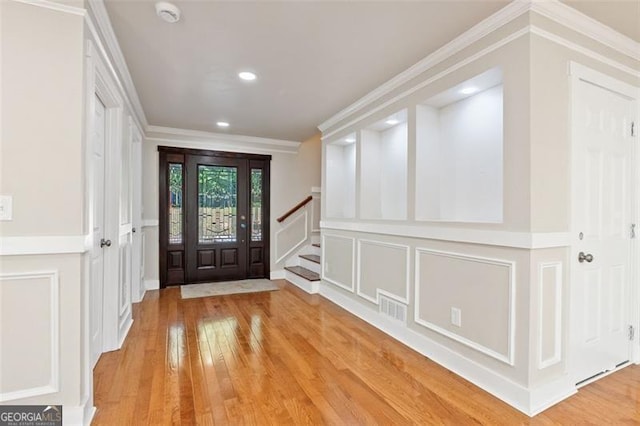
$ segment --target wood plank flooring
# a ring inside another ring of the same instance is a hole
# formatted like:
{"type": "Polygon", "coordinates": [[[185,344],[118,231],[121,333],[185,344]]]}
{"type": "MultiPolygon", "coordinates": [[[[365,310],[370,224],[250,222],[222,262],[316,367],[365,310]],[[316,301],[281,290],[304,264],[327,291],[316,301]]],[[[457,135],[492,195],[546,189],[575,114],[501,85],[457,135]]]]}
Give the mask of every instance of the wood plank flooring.
{"type": "Polygon", "coordinates": [[[95,403],[97,410],[93,425],[142,425],[151,424],[194,425],[253,424],[298,425],[405,424],[490,425],[607,424],[640,423],[640,367],[632,366],[585,387],[576,395],[531,419],[475,386],[406,347],[321,297],[308,295],[282,280],[279,291],[183,300],[177,288],[148,292],[143,302],[134,307],[135,322],[121,350],[102,355],[94,371],[95,403]]]}

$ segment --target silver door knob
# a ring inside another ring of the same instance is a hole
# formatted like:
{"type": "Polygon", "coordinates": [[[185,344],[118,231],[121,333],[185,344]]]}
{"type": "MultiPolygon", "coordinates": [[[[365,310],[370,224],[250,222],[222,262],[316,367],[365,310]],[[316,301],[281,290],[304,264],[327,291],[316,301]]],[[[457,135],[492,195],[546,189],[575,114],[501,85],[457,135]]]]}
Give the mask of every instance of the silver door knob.
{"type": "Polygon", "coordinates": [[[592,262],[594,258],[592,254],[585,254],[584,252],[580,252],[578,256],[578,261],[582,264],[585,260],[587,263],[591,263],[592,262]]]}
{"type": "Polygon", "coordinates": [[[102,248],[106,246],[106,247],[110,247],[112,242],[110,241],[112,240],[105,240],[104,238],[100,240],[100,247],[102,248]]]}

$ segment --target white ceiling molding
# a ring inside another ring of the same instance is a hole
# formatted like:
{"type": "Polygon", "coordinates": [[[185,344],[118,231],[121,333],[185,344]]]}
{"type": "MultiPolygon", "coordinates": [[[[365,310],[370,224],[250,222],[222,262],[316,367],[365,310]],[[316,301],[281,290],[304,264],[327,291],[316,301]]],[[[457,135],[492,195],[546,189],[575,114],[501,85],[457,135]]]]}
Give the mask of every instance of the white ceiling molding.
{"type": "MultiPolygon", "coordinates": [[[[130,104],[133,112],[142,128],[146,129],[148,125],[147,120],[125,60],[114,32],[106,9],[103,0],[88,0],[88,5],[92,11],[96,21],[97,27],[106,44],[106,51],[111,54],[111,58],[106,58],[109,63],[113,60],[116,72],[115,77],[119,85],[121,85],[130,104]]],[[[99,38],[96,42],[102,42],[99,38]]]]}
{"type": "Polygon", "coordinates": [[[146,136],[145,139],[172,146],[199,149],[210,149],[225,150],[234,152],[271,153],[279,153],[296,154],[302,142],[246,136],[181,129],[157,126],[147,126],[146,136]]]}
{"type": "Polygon", "coordinates": [[[328,129],[355,112],[374,102],[438,64],[467,47],[509,22],[522,15],[530,9],[529,0],[523,1],[514,1],[479,23],[412,66],[381,85],[354,103],[339,112],[318,126],[323,133],[328,129]]]}
{"type": "MultiPolygon", "coordinates": [[[[557,0],[515,0],[494,14],[490,16],[409,68],[386,82],[349,106],[317,126],[323,133],[336,124],[395,90],[404,84],[484,37],[495,30],[529,11],[533,11],[575,31],[587,36],[608,47],[635,59],[640,61],[640,44],[609,27],[557,0]]],[[[633,75],[637,75],[637,71],[616,62],[615,67],[633,75]]],[[[590,50],[581,48],[588,51],[590,56],[601,56],[590,50]]],[[[333,131],[331,135],[348,126],[346,125],[333,131]]],[[[607,59],[607,63],[615,62],[607,59]]]]}
{"type": "Polygon", "coordinates": [[[12,0],[16,2],[27,4],[36,6],[48,9],[81,16],[86,16],[87,14],[86,10],[82,8],[64,4],[48,0],[12,0]]]}
{"type": "Polygon", "coordinates": [[[546,1],[534,0],[531,5],[531,10],[577,32],[589,37],[606,46],[630,57],[636,60],[640,61],[640,44],[632,39],[618,32],[606,25],[559,1],[546,1]]]}

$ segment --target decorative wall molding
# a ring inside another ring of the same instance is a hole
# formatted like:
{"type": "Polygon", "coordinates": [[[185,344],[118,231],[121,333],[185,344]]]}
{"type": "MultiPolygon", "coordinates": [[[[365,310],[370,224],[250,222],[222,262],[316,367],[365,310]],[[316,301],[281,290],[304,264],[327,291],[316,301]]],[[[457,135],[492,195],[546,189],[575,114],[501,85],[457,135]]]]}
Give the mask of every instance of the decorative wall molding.
{"type": "Polygon", "coordinates": [[[277,153],[296,154],[302,142],[247,136],[225,134],[156,126],[147,126],[145,139],[147,140],[178,147],[204,149],[214,149],[235,152],[266,153],[277,153]]]}
{"type": "Polygon", "coordinates": [[[60,336],[60,314],[59,291],[59,275],[57,270],[53,271],[38,271],[7,273],[0,273],[0,286],[3,281],[12,280],[27,280],[40,279],[44,278],[49,280],[50,287],[50,329],[51,345],[49,349],[51,359],[49,383],[42,386],[24,389],[10,392],[0,393],[0,402],[3,402],[25,398],[45,395],[60,392],[60,362],[59,358],[60,336]]]}
{"type": "MultiPolygon", "coordinates": [[[[487,35],[529,11],[535,12],[636,60],[640,60],[640,44],[626,36],[566,5],[557,0],[526,0],[512,2],[401,73],[397,75],[333,116],[317,126],[323,134],[322,140],[328,138],[358,121],[424,87],[420,85],[406,91],[383,104],[368,114],[360,114],[357,118],[325,135],[329,129],[376,102],[430,69],[475,43],[487,35]]],[[[589,56],[603,57],[590,50],[553,34],[553,40],[568,47],[577,46],[589,56]]],[[[522,35],[536,31],[545,32],[534,26],[528,26],[505,38],[509,42],[522,35]]],[[[473,56],[474,60],[506,44],[503,39],[473,56]]],[[[637,71],[609,59],[606,62],[637,76],[637,71]]],[[[460,67],[454,66],[430,80],[429,84],[460,67]]]]}
{"type": "Polygon", "coordinates": [[[538,313],[537,317],[538,321],[538,343],[537,347],[538,357],[538,369],[540,370],[556,364],[562,360],[562,281],[562,262],[543,262],[538,265],[538,289],[537,293],[538,313]],[[547,297],[552,297],[554,301],[554,312],[553,347],[552,355],[547,358],[543,358],[544,349],[543,347],[544,335],[543,324],[545,308],[544,303],[547,297]],[[544,282],[544,269],[550,269],[554,271],[554,282],[549,285],[544,282]]]}
{"type": "Polygon", "coordinates": [[[27,4],[44,8],[61,12],[77,15],[85,17],[87,14],[86,10],[83,8],[73,6],[53,1],[47,0],[12,0],[16,2],[27,4]]]}
{"type": "Polygon", "coordinates": [[[415,280],[414,287],[415,297],[414,322],[429,329],[454,340],[493,358],[512,366],[514,365],[515,329],[515,262],[509,260],[488,258],[479,256],[435,250],[424,248],[416,248],[415,253],[415,280]],[[420,291],[421,287],[420,278],[420,256],[424,254],[447,257],[472,262],[494,265],[508,268],[509,272],[509,279],[508,288],[509,294],[508,298],[509,302],[508,327],[508,348],[506,354],[500,353],[479,343],[432,323],[424,320],[420,316],[420,291]]]}
{"type": "Polygon", "coordinates": [[[91,239],[90,235],[79,235],[75,236],[30,236],[0,237],[0,256],[23,255],[64,254],[81,254],[89,251],[91,244],[87,243],[91,239]]]}
{"type": "MultiPolygon", "coordinates": [[[[110,65],[114,77],[135,117],[142,129],[146,129],[148,125],[147,120],[138,95],[116,36],[112,26],[103,0],[88,0],[88,5],[95,17],[97,28],[102,36],[102,40],[99,36],[98,31],[94,36],[102,51],[108,52],[115,63],[115,68],[110,65]],[[103,39],[106,46],[102,46],[103,39]]],[[[111,64],[108,54],[104,59],[111,64]]],[[[90,15],[86,15],[91,20],[90,15]]]]}
{"type": "Polygon", "coordinates": [[[330,128],[360,110],[371,104],[425,72],[509,22],[520,16],[529,10],[530,6],[527,1],[514,1],[479,23],[412,66],[381,85],[354,103],[339,112],[318,126],[323,133],[330,128]]]}
{"type": "Polygon", "coordinates": [[[321,257],[322,261],[321,268],[321,279],[350,292],[355,293],[354,285],[355,287],[355,266],[357,261],[356,257],[355,238],[341,235],[323,233],[321,237],[321,257]],[[351,245],[351,257],[352,273],[351,279],[352,283],[351,286],[329,277],[327,277],[325,269],[326,261],[326,248],[327,244],[326,242],[327,238],[342,239],[350,241],[351,245]]]}
{"type": "Polygon", "coordinates": [[[287,221],[285,225],[275,233],[274,239],[275,241],[275,245],[276,263],[279,263],[288,257],[292,253],[302,246],[309,238],[308,214],[307,209],[303,209],[298,215],[287,221]],[[281,249],[279,241],[279,236],[284,232],[288,231],[296,224],[302,220],[304,220],[304,237],[300,239],[283,253],[281,255],[281,249]]]}
{"type": "Polygon", "coordinates": [[[530,10],[535,12],[588,37],[610,48],[628,56],[636,60],[640,61],[640,44],[632,39],[618,32],[602,23],[559,1],[538,1],[531,1],[530,10]]]}
{"type": "Polygon", "coordinates": [[[407,245],[390,243],[365,239],[357,239],[357,251],[356,282],[356,294],[364,299],[377,305],[379,304],[379,296],[380,294],[404,304],[408,305],[410,300],[410,247],[407,245]],[[406,275],[405,284],[405,295],[398,295],[382,289],[376,288],[376,297],[373,298],[361,292],[362,251],[362,245],[375,245],[389,248],[397,250],[403,250],[405,254],[405,271],[406,275]]]}
{"type": "Polygon", "coordinates": [[[321,221],[321,229],[360,232],[374,234],[400,236],[405,237],[487,245],[529,249],[537,249],[561,247],[567,247],[571,245],[569,232],[534,233],[466,228],[442,227],[435,225],[424,225],[417,223],[405,225],[401,224],[328,221],[321,221]]]}

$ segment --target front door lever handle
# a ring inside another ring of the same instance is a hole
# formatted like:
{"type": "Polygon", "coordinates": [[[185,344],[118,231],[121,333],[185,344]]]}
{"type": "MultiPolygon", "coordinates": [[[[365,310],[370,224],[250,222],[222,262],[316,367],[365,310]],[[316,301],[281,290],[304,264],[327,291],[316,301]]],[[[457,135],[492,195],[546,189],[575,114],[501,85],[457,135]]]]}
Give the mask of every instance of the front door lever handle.
{"type": "Polygon", "coordinates": [[[585,254],[584,252],[580,252],[578,256],[578,261],[581,263],[585,262],[590,263],[594,260],[594,258],[592,254],[585,254]]]}

